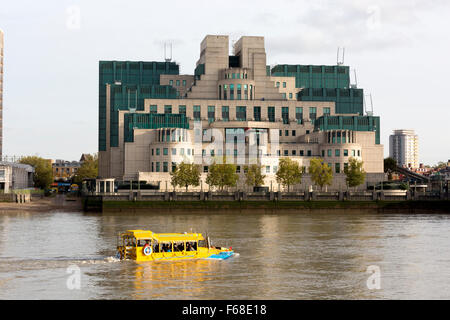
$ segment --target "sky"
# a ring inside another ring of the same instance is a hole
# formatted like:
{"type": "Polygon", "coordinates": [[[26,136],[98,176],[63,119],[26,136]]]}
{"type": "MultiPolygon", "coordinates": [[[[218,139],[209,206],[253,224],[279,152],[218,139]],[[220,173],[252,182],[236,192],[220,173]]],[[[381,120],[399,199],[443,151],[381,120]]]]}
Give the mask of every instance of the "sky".
{"type": "Polygon", "coordinates": [[[123,60],[164,61],[164,43],[172,43],[173,49],[172,57],[180,66],[180,74],[192,74],[200,52],[200,43],[206,34],[229,35],[232,42],[243,36],[264,36],[268,64],[303,64],[336,65],[338,47],[345,47],[345,64],[355,71],[357,86],[364,89],[367,102],[372,95],[374,114],[381,117],[381,142],[384,146],[385,156],[389,155],[389,136],[394,129],[414,129],[419,136],[419,161],[430,165],[450,159],[450,100],[448,96],[450,65],[450,0],[339,0],[217,1],[132,1],[104,0],[14,1],[0,0],[0,27],[5,33],[4,61],[3,154],[9,156],[35,155],[53,159],[78,160],[82,153],[98,152],[98,60],[123,60]]]}

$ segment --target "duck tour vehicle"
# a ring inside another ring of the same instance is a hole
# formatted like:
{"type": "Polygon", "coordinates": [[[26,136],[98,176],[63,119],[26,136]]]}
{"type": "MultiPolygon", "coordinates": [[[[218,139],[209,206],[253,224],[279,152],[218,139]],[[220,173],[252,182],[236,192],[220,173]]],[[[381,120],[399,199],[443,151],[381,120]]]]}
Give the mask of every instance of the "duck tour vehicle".
{"type": "Polygon", "coordinates": [[[139,261],[156,261],[160,260],[169,261],[188,259],[215,259],[224,260],[236,255],[230,246],[230,248],[218,247],[212,246],[209,237],[204,238],[201,233],[161,233],[157,234],[147,230],[129,230],[125,232],[119,233],[117,241],[117,253],[116,257],[121,260],[129,259],[139,261]]]}

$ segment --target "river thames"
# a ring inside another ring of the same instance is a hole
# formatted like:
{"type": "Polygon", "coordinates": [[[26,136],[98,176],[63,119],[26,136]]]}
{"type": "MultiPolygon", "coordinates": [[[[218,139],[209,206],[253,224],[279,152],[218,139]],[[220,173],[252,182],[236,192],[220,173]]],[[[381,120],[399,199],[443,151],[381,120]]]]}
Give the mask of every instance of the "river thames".
{"type": "Polygon", "coordinates": [[[292,211],[260,212],[255,210],[236,212],[228,211],[204,212],[188,210],[182,213],[157,212],[122,214],[87,214],[79,212],[19,213],[0,213],[0,299],[313,299],[450,299],[450,215],[427,214],[423,215],[400,214],[336,213],[296,213],[292,211]],[[133,261],[119,261],[114,258],[117,233],[129,229],[149,229],[155,232],[207,232],[215,245],[231,246],[240,255],[224,261],[199,260],[195,261],[137,263],[133,261]],[[374,275],[367,270],[377,270],[377,286],[370,285],[374,275]],[[69,279],[79,273],[79,290],[69,279]]]}

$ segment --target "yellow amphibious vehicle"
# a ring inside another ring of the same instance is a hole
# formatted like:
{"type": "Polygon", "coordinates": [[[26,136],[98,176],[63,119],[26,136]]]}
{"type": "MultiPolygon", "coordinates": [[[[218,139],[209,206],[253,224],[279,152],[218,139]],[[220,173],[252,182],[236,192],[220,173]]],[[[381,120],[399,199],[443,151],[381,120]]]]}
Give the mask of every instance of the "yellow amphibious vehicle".
{"type": "Polygon", "coordinates": [[[217,247],[211,246],[209,238],[205,238],[199,233],[161,233],[157,234],[147,230],[129,230],[119,234],[117,248],[117,258],[122,260],[126,259],[130,259],[138,261],[176,260],[185,259],[219,259],[223,260],[229,258],[235,254],[231,248],[217,247]]]}

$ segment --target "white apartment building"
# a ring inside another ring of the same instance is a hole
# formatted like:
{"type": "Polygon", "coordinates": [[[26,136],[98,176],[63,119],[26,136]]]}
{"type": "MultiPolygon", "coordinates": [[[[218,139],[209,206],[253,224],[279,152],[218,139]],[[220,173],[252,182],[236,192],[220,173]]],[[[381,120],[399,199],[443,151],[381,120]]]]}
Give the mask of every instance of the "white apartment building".
{"type": "Polygon", "coordinates": [[[415,134],[414,130],[401,129],[393,131],[393,135],[390,136],[389,145],[390,151],[389,153],[390,157],[396,160],[398,165],[404,167],[419,168],[418,135],[415,134]]]}

